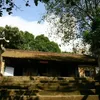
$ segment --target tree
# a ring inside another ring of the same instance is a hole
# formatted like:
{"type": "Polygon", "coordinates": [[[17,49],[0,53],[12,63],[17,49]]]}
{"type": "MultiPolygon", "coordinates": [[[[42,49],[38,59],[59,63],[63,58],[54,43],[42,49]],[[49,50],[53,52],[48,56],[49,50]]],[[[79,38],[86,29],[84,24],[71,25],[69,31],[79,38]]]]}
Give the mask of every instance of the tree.
{"type": "Polygon", "coordinates": [[[95,18],[95,17],[100,15],[100,9],[99,4],[100,6],[100,0],[49,0],[49,1],[46,5],[47,14],[51,14],[52,13],[60,17],[61,19],[63,15],[66,14],[69,16],[73,16],[75,19],[76,17],[77,23],[80,27],[81,30],[88,28],[87,29],[90,27],[91,29],[91,22],[94,22],[95,18]]]}
{"type": "Polygon", "coordinates": [[[6,24],[5,28],[1,27],[0,28],[0,33],[4,32],[5,34],[5,38],[10,41],[8,42],[10,43],[4,44],[6,48],[14,49],[18,49],[31,50],[32,49],[31,46],[32,42],[34,42],[34,35],[28,32],[24,32],[19,30],[17,27],[14,27],[8,26],[6,24]]]}
{"type": "Polygon", "coordinates": [[[9,44],[5,44],[5,47],[9,48],[8,47],[10,48],[17,49],[21,47],[22,43],[23,42],[21,37],[20,36],[19,29],[15,27],[13,27],[13,28],[9,26],[5,26],[5,28],[1,27],[0,30],[0,32],[4,32],[5,34],[5,38],[8,40],[10,40],[9,44]]]}
{"type": "MultiPolygon", "coordinates": [[[[46,6],[47,14],[51,14],[53,13],[55,15],[60,16],[58,17],[62,19],[64,14],[65,15],[66,15],[70,17],[72,16],[73,17],[77,20],[75,21],[77,26],[78,26],[79,30],[79,31],[83,33],[84,30],[89,30],[94,29],[92,28],[98,25],[96,25],[98,22],[97,18],[100,19],[100,0],[49,0],[49,2],[44,6],[46,6]]],[[[62,24],[67,22],[69,20],[64,20],[66,21],[62,21],[62,24]]]]}
{"type": "Polygon", "coordinates": [[[76,26],[75,20],[76,19],[72,16],[65,13],[64,13],[60,16],[56,15],[52,13],[47,14],[49,13],[46,14],[48,15],[44,15],[44,19],[48,22],[49,22],[49,24],[50,30],[49,28],[50,32],[49,30],[48,32],[50,36],[54,35],[59,37],[63,39],[62,40],[65,42],[63,43],[68,42],[71,40],[76,38],[76,28],[75,24],[76,26]]]}
{"type": "Polygon", "coordinates": [[[57,43],[56,43],[52,41],[50,42],[48,42],[46,48],[47,48],[47,52],[56,52],[60,53],[61,51],[57,43]]]}
{"type": "Polygon", "coordinates": [[[0,33],[4,32],[5,34],[5,38],[10,41],[9,43],[5,44],[4,44],[6,48],[15,49],[30,50],[38,51],[51,52],[61,52],[61,51],[57,43],[53,42],[51,42],[48,38],[43,35],[40,35],[35,38],[34,39],[34,35],[26,31],[25,32],[21,31],[16,27],[5,26],[5,28],[1,27],[0,28],[0,33]]]}
{"type": "MultiPolygon", "coordinates": [[[[4,11],[8,12],[9,15],[13,13],[13,9],[16,8],[14,9],[19,9],[20,11],[20,7],[18,6],[17,5],[14,0],[0,0],[0,16],[2,16],[4,11]]],[[[37,6],[38,5],[38,1],[39,2],[45,3],[49,1],[50,0],[33,0],[35,5],[37,6]]],[[[25,5],[26,7],[31,5],[30,4],[29,1],[31,0],[25,0],[25,5]]],[[[20,2],[21,2],[21,1],[20,0],[20,2]]]]}
{"type": "Polygon", "coordinates": [[[21,31],[20,30],[20,34],[22,38],[23,42],[21,49],[28,50],[35,50],[33,49],[34,39],[34,35],[26,31],[25,32],[21,31]]]}
{"type": "Polygon", "coordinates": [[[93,29],[84,31],[83,37],[85,42],[91,45],[90,50],[92,53],[92,55],[97,57],[98,59],[98,64],[100,68],[100,19],[99,18],[95,19],[98,20],[93,23],[92,24],[92,28],[93,29]]]}
{"type": "Polygon", "coordinates": [[[53,42],[51,42],[48,38],[43,35],[40,35],[35,38],[35,40],[34,44],[35,42],[34,49],[38,51],[51,52],[61,52],[61,51],[57,43],[53,42]]]}
{"type": "MultiPolygon", "coordinates": [[[[63,15],[66,14],[70,16],[72,16],[76,19],[76,23],[78,30],[78,34],[76,34],[82,38],[83,38],[83,35],[86,41],[85,42],[89,43],[91,45],[91,49],[92,53],[94,53],[99,59],[100,51],[100,45],[99,41],[100,41],[99,37],[100,37],[99,35],[100,31],[100,0],[48,0],[50,1],[46,4],[47,14],[52,14],[52,13],[60,18],[62,18],[63,15]],[[87,32],[84,31],[88,30],[87,31],[87,32]],[[96,53],[97,52],[99,53],[96,53]]],[[[100,63],[100,58],[99,61],[100,63]]],[[[64,23],[66,23],[65,21],[64,23]]],[[[69,38],[68,36],[67,38],[69,38]]],[[[62,23],[63,25],[63,22],[62,23]]],[[[66,40],[66,37],[65,38],[66,40]]],[[[99,66],[100,68],[100,65],[99,66]]]]}

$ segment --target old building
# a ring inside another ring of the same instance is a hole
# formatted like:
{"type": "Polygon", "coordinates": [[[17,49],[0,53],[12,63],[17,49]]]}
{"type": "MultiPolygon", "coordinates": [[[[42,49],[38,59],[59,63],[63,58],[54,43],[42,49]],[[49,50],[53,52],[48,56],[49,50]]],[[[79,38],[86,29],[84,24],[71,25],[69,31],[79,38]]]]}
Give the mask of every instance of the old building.
{"type": "Polygon", "coordinates": [[[88,56],[82,55],[73,54],[69,53],[55,53],[45,52],[33,51],[19,50],[7,49],[1,56],[2,58],[1,72],[3,75],[7,75],[8,72],[8,76],[31,76],[29,75],[36,76],[50,76],[67,77],[87,77],[85,76],[90,77],[95,75],[95,68],[97,65],[97,63],[95,59],[88,56]]]}

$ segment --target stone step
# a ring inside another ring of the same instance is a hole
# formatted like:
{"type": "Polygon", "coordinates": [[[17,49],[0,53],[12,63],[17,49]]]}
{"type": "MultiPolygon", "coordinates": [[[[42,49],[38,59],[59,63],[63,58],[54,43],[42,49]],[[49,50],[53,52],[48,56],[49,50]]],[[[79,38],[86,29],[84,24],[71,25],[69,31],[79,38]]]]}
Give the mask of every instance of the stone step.
{"type": "Polygon", "coordinates": [[[80,90],[68,91],[69,90],[59,91],[60,90],[56,91],[47,90],[45,91],[39,91],[38,94],[43,95],[97,95],[98,93],[97,94],[95,89],[90,89],[88,90],[80,90]]]}
{"type": "Polygon", "coordinates": [[[35,82],[48,83],[48,82],[51,83],[66,82],[69,83],[80,82],[78,83],[85,82],[100,82],[99,80],[79,80],[81,79],[77,80],[79,79],[75,80],[49,80],[49,78],[45,80],[46,79],[34,80],[22,80],[18,79],[20,80],[16,80],[12,79],[14,80],[7,78],[9,79],[5,78],[7,79],[0,79],[1,80],[0,83],[3,82],[27,82],[25,83],[30,82],[35,82]]]}
{"type": "Polygon", "coordinates": [[[63,95],[61,94],[66,95],[82,95],[80,94],[84,95],[88,95],[86,94],[91,95],[95,95],[100,93],[100,92],[96,93],[98,92],[94,89],[90,89],[84,90],[85,89],[75,90],[69,90],[71,91],[67,90],[38,90],[40,89],[34,90],[36,89],[31,90],[19,89],[0,89],[0,94],[3,95],[7,96],[10,95],[34,95],[38,94],[43,95],[56,95],[54,94],[59,95],[63,95]]]}
{"type": "Polygon", "coordinates": [[[5,97],[7,96],[3,97],[0,96],[0,100],[100,100],[100,99],[99,95],[72,95],[66,96],[62,95],[48,96],[43,96],[40,95],[36,96],[9,96],[5,97]]]}
{"type": "Polygon", "coordinates": [[[72,83],[68,83],[70,84],[64,83],[30,83],[32,82],[28,83],[22,83],[24,84],[20,83],[12,83],[8,82],[10,83],[6,82],[8,83],[4,82],[6,83],[0,84],[0,88],[16,89],[26,89],[30,88],[35,89],[55,89],[53,90],[60,89],[70,89],[68,88],[72,89],[76,88],[74,89],[78,88],[81,89],[79,88],[83,89],[81,88],[86,89],[92,89],[98,87],[100,87],[100,84],[99,83],[93,84],[95,83],[74,83],[76,84],[72,83]]]}
{"type": "Polygon", "coordinates": [[[33,81],[38,82],[38,81],[43,82],[47,83],[46,82],[48,83],[49,82],[53,83],[56,82],[54,83],[58,82],[56,83],[61,82],[93,82],[98,81],[91,78],[81,78],[67,77],[45,77],[47,76],[44,77],[40,76],[42,77],[34,76],[12,76],[14,77],[9,76],[5,76],[3,77],[2,77],[0,82],[10,82],[8,81],[13,82],[22,82],[20,81],[24,82],[28,82],[32,81],[35,82],[33,81]]]}

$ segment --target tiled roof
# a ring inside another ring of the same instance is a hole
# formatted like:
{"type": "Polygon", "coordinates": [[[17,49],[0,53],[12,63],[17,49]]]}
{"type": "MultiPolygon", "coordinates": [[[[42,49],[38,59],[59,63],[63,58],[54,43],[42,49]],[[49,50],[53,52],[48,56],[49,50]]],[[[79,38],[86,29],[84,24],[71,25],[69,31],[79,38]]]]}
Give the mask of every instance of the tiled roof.
{"type": "Polygon", "coordinates": [[[48,60],[63,61],[73,61],[88,62],[95,62],[95,59],[85,55],[81,55],[68,53],[56,53],[46,52],[34,51],[20,50],[11,49],[7,49],[2,55],[2,57],[15,58],[26,58],[37,59],[48,60]]]}

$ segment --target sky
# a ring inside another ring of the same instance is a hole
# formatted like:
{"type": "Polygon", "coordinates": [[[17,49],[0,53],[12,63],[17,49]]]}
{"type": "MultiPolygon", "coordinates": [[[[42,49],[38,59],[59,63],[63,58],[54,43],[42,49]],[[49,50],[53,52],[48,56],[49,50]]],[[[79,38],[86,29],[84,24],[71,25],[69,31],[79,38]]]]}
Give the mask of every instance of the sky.
{"type": "Polygon", "coordinates": [[[32,1],[34,0],[30,0],[30,7],[26,7],[25,4],[25,0],[15,0],[15,4],[21,9],[13,9],[13,14],[11,15],[9,15],[5,12],[4,12],[2,17],[0,19],[0,26],[4,26],[3,27],[6,25],[15,26],[19,28],[20,30],[24,31],[28,31],[37,36],[37,35],[41,34],[45,34],[46,33],[47,23],[48,22],[46,22],[39,24],[38,25],[38,21],[40,21],[42,17],[42,16],[45,12],[45,8],[43,3],[39,3],[38,6],[35,6],[34,2],[32,1]]]}
{"type": "Polygon", "coordinates": [[[5,26],[5,25],[9,25],[13,27],[17,27],[21,30],[23,31],[27,31],[31,33],[35,36],[42,34],[45,34],[43,35],[48,36],[49,39],[56,42],[57,43],[59,44],[57,45],[61,45],[60,47],[62,51],[66,51],[68,52],[72,51],[72,46],[64,45],[61,44],[61,40],[60,38],[56,39],[58,38],[55,39],[54,37],[49,37],[48,32],[48,28],[50,27],[48,23],[49,22],[44,21],[44,22],[39,24],[38,21],[40,21],[42,17],[43,13],[44,15],[46,11],[43,3],[39,3],[38,6],[35,6],[34,1],[32,0],[30,0],[30,7],[26,7],[25,4],[25,0],[15,0],[16,5],[21,9],[15,9],[14,8],[13,13],[12,15],[8,15],[5,11],[2,17],[0,17],[0,26],[6,27],[5,26]]]}
{"type": "Polygon", "coordinates": [[[30,3],[30,7],[26,7],[25,4],[25,0],[15,0],[15,2],[20,9],[19,11],[19,9],[15,10],[17,9],[13,10],[14,11],[13,14],[15,16],[22,16],[20,17],[28,21],[36,21],[40,20],[43,14],[44,14],[46,10],[45,11],[44,3],[40,3],[39,1],[38,7],[37,5],[36,7],[33,0],[30,0],[29,5],[30,3]]]}

